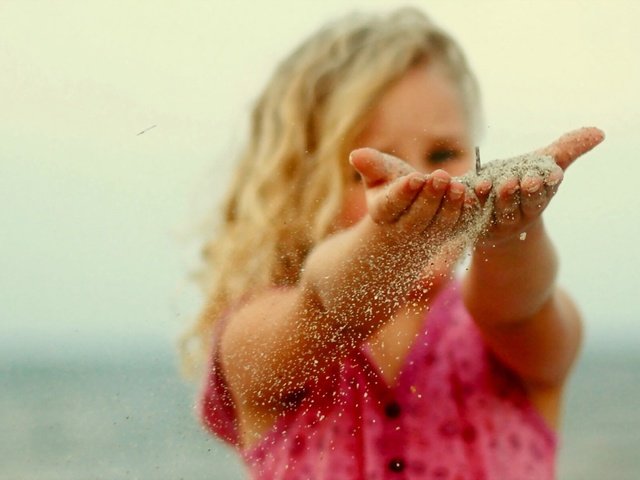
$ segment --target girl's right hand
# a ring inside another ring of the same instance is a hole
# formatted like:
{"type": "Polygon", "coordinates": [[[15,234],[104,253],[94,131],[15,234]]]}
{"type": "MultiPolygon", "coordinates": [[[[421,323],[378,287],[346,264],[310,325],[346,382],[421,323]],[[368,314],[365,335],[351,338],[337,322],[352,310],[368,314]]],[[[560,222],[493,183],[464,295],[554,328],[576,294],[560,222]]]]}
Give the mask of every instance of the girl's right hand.
{"type": "Polygon", "coordinates": [[[409,237],[425,240],[431,240],[454,229],[461,218],[463,207],[472,205],[476,200],[473,195],[468,194],[463,184],[454,180],[445,170],[436,170],[429,174],[423,174],[399,158],[383,153],[371,148],[364,148],[352,151],[349,161],[361,175],[365,189],[368,212],[372,220],[379,225],[388,225],[387,233],[396,232],[405,240],[409,237]]]}

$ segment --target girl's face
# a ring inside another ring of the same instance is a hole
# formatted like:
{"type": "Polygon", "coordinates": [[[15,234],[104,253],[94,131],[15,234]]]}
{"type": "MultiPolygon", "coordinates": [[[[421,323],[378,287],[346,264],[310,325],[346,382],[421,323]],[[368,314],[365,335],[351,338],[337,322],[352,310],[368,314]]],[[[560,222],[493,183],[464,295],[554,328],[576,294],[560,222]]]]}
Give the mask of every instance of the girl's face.
{"type": "MultiPolygon", "coordinates": [[[[440,168],[455,176],[463,175],[473,165],[471,138],[468,124],[459,94],[443,67],[437,64],[420,64],[409,71],[389,88],[373,111],[363,131],[357,139],[354,148],[371,147],[402,159],[424,174],[440,168]]],[[[349,227],[361,219],[367,212],[364,189],[356,170],[347,188],[342,210],[337,220],[338,229],[349,227]]]]}

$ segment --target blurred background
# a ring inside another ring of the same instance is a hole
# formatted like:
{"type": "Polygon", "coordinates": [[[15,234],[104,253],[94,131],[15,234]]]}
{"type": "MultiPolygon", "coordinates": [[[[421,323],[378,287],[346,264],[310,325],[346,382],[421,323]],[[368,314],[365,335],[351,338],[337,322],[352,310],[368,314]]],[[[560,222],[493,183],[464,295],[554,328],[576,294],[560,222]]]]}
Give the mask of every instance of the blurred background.
{"type": "Polygon", "coordinates": [[[567,130],[591,124],[606,130],[607,141],[573,166],[546,217],[562,259],[561,281],[579,302],[587,327],[584,351],[568,389],[559,471],[561,479],[635,479],[640,471],[640,304],[638,294],[640,203],[638,191],[640,132],[640,3],[629,1],[433,1],[413,2],[336,0],[314,1],[57,1],[0,1],[0,426],[0,479],[238,479],[243,471],[232,452],[200,429],[192,409],[195,387],[179,377],[176,338],[197,313],[203,299],[187,277],[197,264],[201,241],[195,228],[222,196],[246,128],[248,109],[277,62],[305,37],[329,19],[358,8],[387,9],[411,3],[422,7],[461,42],[481,82],[488,126],[481,145],[483,160],[522,153],[547,143],[567,130]]]}

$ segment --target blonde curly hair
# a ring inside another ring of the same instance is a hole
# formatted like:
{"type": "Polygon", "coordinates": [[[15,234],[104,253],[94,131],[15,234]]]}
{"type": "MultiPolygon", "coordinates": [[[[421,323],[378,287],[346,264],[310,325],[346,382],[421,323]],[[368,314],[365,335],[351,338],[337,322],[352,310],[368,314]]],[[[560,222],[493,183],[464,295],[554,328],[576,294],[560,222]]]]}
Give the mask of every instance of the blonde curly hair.
{"type": "Polygon", "coordinates": [[[224,311],[246,294],[272,286],[296,285],[306,257],[314,245],[331,233],[332,224],[342,206],[344,190],[353,171],[346,160],[357,136],[362,130],[369,114],[387,88],[410,68],[421,62],[441,62],[460,92],[471,132],[476,132],[480,124],[480,104],[477,83],[460,48],[455,41],[421,12],[412,8],[404,8],[388,14],[352,14],[329,24],[307,40],[279,65],[254,107],[251,118],[249,141],[239,158],[239,163],[223,206],[222,221],[206,244],[203,254],[204,266],[200,280],[208,298],[206,308],[183,339],[182,350],[184,363],[199,365],[210,347],[213,325],[224,311]]]}

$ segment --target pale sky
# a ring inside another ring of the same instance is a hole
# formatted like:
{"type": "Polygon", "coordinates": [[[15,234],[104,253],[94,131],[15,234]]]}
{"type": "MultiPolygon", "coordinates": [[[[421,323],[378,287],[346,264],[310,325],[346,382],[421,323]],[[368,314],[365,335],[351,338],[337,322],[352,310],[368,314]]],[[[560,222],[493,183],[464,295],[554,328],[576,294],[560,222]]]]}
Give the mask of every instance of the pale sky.
{"type": "Polygon", "coordinates": [[[62,1],[48,2],[5,0],[0,6],[0,268],[0,351],[39,349],[55,351],[129,349],[171,340],[196,312],[200,300],[185,280],[198,246],[188,228],[205,208],[220,198],[230,174],[234,154],[242,141],[249,107],[278,60],[285,56],[300,40],[333,16],[355,9],[414,3],[421,6],[460,41],[481,82],[488,126],[481,145],[483,159],[512,156],[546,144],[567,130],[586,125],[597,125],[608,134],[605,143],[571,167],[559,194],[545,216],[563,262],[560,279],[573,295],[587,319],[587,344],[598,345],[605,339],[628,345],[640,342],[639,256],[640,200],[635,188],[639,176],[640,86],[640,3],[632,1],[453,1],[405,2],[373,1],[167,2],[62,1]]]}

